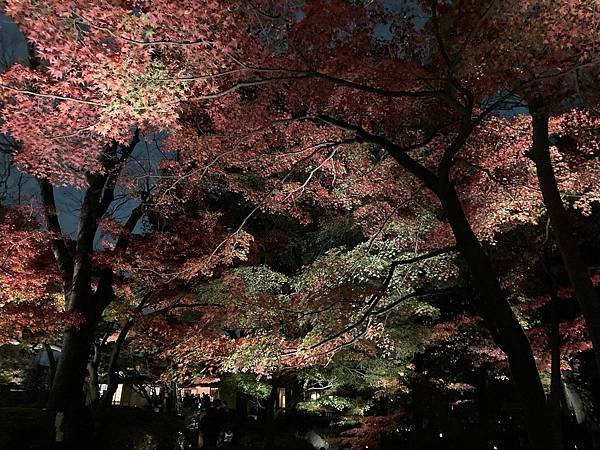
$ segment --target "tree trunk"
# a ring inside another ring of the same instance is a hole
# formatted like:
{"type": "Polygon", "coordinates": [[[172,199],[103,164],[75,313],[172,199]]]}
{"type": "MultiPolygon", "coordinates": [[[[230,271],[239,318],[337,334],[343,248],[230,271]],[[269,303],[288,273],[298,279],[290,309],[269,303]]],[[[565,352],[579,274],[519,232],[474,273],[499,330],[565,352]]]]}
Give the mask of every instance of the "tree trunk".
{"type": "Polygon", "coordinates": [[[111,331],[104,332],[104,334],[100,342],[93,344],[93,355],[87,366],[88,378],[89,398],[90,404],[93,408],[97,407],[100,399],[99,391],[100,391],[98,371],[102,355],[102,351],[111,331]]]}
{"type": "Polygon", "coordinates": [[[273,421],[276,415],[277,391],[277,380],[273,378],[272,383],[272,388],[270,393],[266,401],[264,416],[265,420],[269,422],[273,421]]]}
{"type": "Polygon", "coordinates": [[[118,377],[116,372],[118,368],[118,360],[122,347],[127,335],[133,324],[133,319],[129,318],[121,330],[112,348],[111,354],[108,367],[108,383],[107,388],[101,399],[101,405],[105,407],[112,405],[112,400],[118,386],[118,377]]]}
{"type": "Polygon", "coordinates": [[[592,341],[597,369],[600,375],[600,298],[596,292],[583,257],[578,246],[577,240],[567,211],[564,206],[560,194],[552,165],[548,132],[548,122],[549,116],[546,111],[531,107],[531,112],[533,124],[533,151],[536,167],[538,180],[550,221],[551,228],[556,240],[568,275],[586,322],[588,333],[592,341]]]}
{"type": "Polygon", "coordinates": [[[562,424],[562,384],[560,361],[561,352],[560,347],[560,324],[558,310],[558,299],[554,288],[551,300],[551,325],[550,336],[551,358],[551,383],[549,401],[549,405],[552,416],[552,426],[553,436],[556,448],[562,448],[563,435],[562,424]]]}
{"type": "MultiPolygon", "coordinates": [[[[64,242],[52,186],[48,180],[40,180],[40,189],[48,230],[57,235],[49,242],[63,279],[66,311],[79,313],[83,319],[81,326],[66,328],[63,338],[63,346],[48,402],[48,408],[56,414],[56,439],[63,439],[69,448],[85,449],[86,422],[91,425],[91,417],[84,403],[83,387],[90,349],[94,339],[94,331],[104,309],[115,297],[113,289],[113,271],[109,268],[100,269],[95,290],[92,285],[92,254],[94,250],[94,238],[97,232],[99,219],[103,217],[114,200],[115,188],[122,169],[139,141],[139,130],[136,129],[132,140],[128,146],[121,146],[121,157],[117,156],[118,144],[114,143],[106,146],[99,158],[105,173],[86,173],[87,188],[82,200],[73,252],[64,242]]],[[[121,235],[117,238],[116,249],[124,253],[129,242],[128,237],[144,213],[140,204],[132,212],[121,235]]]]}
{"type": "Polygon", "coordinates": [[[248,402],[246,397],[240,392],[236,392],[236,413],[238,417],[244,419],[247,417],[248,411],[248,402]]]}
{"type": "Polygon", "coordinates": [[[99,386],[98,371],[98,367],[93,361],[89,361],[87,365],[88,378],[89,396],[90,406],[95,407],[99,400],[99,386]]]}
{"type": "Polygon", "coordinates": [[[489,259],[467,220],[455,189],[448,181],[440,185],[437,192],[455,237],[458,246],[470,269],[475,287],[479,294],[476,304],[479,313],[484,320],[495,342],[507,356],[513,380],[521,397],[527,429],[534,450],[552,449],[550,417],[547,411],[546,399],[530,344],[509,303],[499,284],[489,259]]]}
{"type": "MultiPolygon", "coordinates": [[[[489,368],[487,363],[483,363],[480,367],[478,372],[479,378],[479,382],[477,386],[477,401],[479,416],[479,423],[482,431],[489,429],[490,422],[489,407],[490,402],[489,399],[489,368]]],[[[481,446],[483,447],[485,442],[487,444],[487,437],[483,432],[480,437],[481,446]]]]}
{"type": "Polygon", "coordinates": [[[449,181],[449,176],[455,156],[467,140],[477,121],[472,120],[473,104],[468,100],[465,108],[461,103],[460,108],[462,114],[461,125],[458,133],[446,149],[437,168],[437,175],[418,161],[412,158],[408,152],[411,148],[422,148],[424,144],[402,147],[382,136],[373,134],[360,127],[330,116],[319,116],[320,120],[345,130],[354,132],[363,141],[382,146],[400,165],[418,179],[438,197],[447,216],[458,246],[470,269],[475,287],[480,296],[475,305],[488,327],[496,343],[507,356],[513,379],[521,398],[530,440],[535,450],[552,449],[550,419],[547,409],[545,396],[529,341],[513,312],[507,298],[502,291],[490,261],[473,231],[465,215],[455,189],[449,181]]]}
{"type": "MultiPolygon", "coordinates": [[[[94,337],[94,331],[97,321],[88,319],[77,328],[71,328],[65,331],[61,353],[48,402],[48,409],[58,414],[62,413],[64,418],[62,429],[64,433],[63,440],[69,443],[69,448],[86,448],[83,444],[88,434],[91,423],[91,418],[85,404],[83,387],[85,379],[86,366],[90,350],[94,337]]],[[[61,435],[56,435],[57,440],[61,440],[61,435]]]]}
{"type": "Polygon", "coordinates": [[[381,146],[405,169],[418,179],[438,197],[447,216],[458,246],[470,269],[475,287],[480,298],[475,302],[479,313],[486,323],[496,343],[507,356],[513,379],[521,398],[530,440],[535,450],[552,449],[550,419],[547,409],[545,396],[530,344],[497,280],[490,261],[470,226],[456,192],[448,178],[455,156],[467,140],[476,123],[472,120],[473,104],[467,100],[466,108],[460,105],[460,109],[463,115],[459,132],[445,151],[438,167],[437,175],[418,161],[412,158],[408,152],[412,148],[422,148],[425,144],[402,147],[380,135],[373,134],[360,127],[329,116],[318,116],[321,121],[345,130],[354,132],[360,140],[381,146]]]}
{"type": "Polygon", "coordinates": [[[54,353],[51,347],[48,343],[44,343],[44,347],[48,358],[49,367],[48,378],[48,389],[51,390],[52,386],[55,376],[57,366],[56,361],[54,357],[54,353]]]}

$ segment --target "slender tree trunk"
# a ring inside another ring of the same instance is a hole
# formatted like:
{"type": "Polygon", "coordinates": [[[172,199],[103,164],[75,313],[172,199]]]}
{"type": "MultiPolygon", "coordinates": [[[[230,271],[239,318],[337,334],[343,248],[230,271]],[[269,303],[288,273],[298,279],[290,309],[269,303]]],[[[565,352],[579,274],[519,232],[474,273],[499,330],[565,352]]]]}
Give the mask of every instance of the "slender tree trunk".
{"type": "Polygon", "coordinates": [[[44,343],[44,346],[48,360],[49,365],[48,382],[48,387],[50,391],[55,377],[57,364],[54,357],[54,353],[51,347],[48,343],[44,343]]]}
{"type": "Polygon", "coordinates": [[[236,412],[237,416],[243,419],[247,418],[248,410],[248,403],[246,398],[243,393],[237,392],[236,393],[236,412]]]}
{"type": "Polygon", "coordinates": [[[98,404],[99,398],[99,388],[98,369],[98,365],[95,364],[94,361],[90,361],[87,365],[88,378],[89,396],[90,403],[93,408],[98,404]]]}
{"type": "Polygon", "coordinates": [[[99,381],[98,370],[102,356],[102,352],[110,333],[109,331],[104,333],[100,343],[93,343],[93,355],[87,366],[89,395],[90,404],[93,408],[97,407],[100,399],[99,388],[99,381]]]}
{"type": "Polygon", "coordinates": [[[479,436],[482,448],[486,442],[487,444],[487,437],[485,431],[489,429],[490,420],[489,409],[489,373],[488,363],[483,363],[479,369],[478,373],[479,377],[479,382],[477,388],[477,400],[479,416],[480,431],[484,431],[479,436]]]}
{"type": "Polygon", "coordinates": [[[118,361],[121,349],[129,331],[134,323],[133,319],[129,318],[121,330],[112,348],[111,354],[108,367],[108,383],[107,388],[101,399],[101,406],[111,406],[113,397],[118,387],[118,377],[116,372],[118,368],[118,361]]]}
{"type": "Polygon", "coordinates": [[[593,345],[597,371],[600,375],[600,297],[596,292],[589,274],[588,268],[580,251],[575,234],[568,213],[563,204],[551,162],[548,128],[549,115],[545,110],[532,107],[531,112],[533,123],[533,151],[539,183],[549,218],[552,231],[556,239],[562,258],[565,267],[587,324],[587,329],[593,345]]]}
{"type": "MultiPolygon", "coordinates": [[[[545,276],[545,280],[550,289],[550,319],[549,342],[551,354],[551,377],[550,394],[548,402],[552,418],[553,439],[557,448],[562,448],[564,436],[563,425],[563,410],[566,406],[566,402],[564,398],[564,390],[561,372],[561,345],[560,322],[558,290],[558,283],[554,276],[550,265],[551,257],[551,245],[549,242],[549,236],[546,235],[546,244],[542,256],[542,260],[545,276]]],[[[547,232],[549,232],[549,223],[548,221],[547,232]]]]}
{"type": "Polygon", "coordinates": [[[513,380],[521,397],[527,429],[534,450],[545,450],[555,448],[552,444],[552,435],[549,415],[547,411],[546,399],[530,344],[509,303],[499,284],[489,259],[467,220],[455,189],[449,182],[440,185],[437,193],[454,234],[458,246],[470,269],[474,284],[479,294],[476,304],[479,313],[484,320],[494,340],[507,356],[513,380]]]}
{"type": "Polygon", "coordinates": [[[562,426],[562,410],[561,406],[562,390],[562,383],[560,363],[560,358],[561,354],[560,347],[560,324],[558,310],[556,291],[553,289],[551,301],[551,327],[550,336],[551,358],[551,383],[549,401],[549,405],[552,416],[552,428],[555,448],[562,448],[563,435],[562,426]]]}
{"type": "Polygon", "coordinates": [[[168,403],[167,408],[170,413],[174,414],[178,414],[179,410],[179,391],[177,383],[172,380],[169,392],[168,403]]]}
{"type": "Polygon", "coordinates": [[[265,408],[264,415],[266,421],[273,421],[276,415],[277,391],[277,386],[278,380],[274,378],[271,382],[272,382],[272,388],[268,398],[267,397],[265,408]]]}

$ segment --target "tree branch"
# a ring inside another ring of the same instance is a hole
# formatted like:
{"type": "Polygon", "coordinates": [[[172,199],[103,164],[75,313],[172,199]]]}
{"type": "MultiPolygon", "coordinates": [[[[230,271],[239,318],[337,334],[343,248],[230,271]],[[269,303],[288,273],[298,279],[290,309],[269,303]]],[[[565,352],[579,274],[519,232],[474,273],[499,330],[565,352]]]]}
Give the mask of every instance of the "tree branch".
{"type": "Polygon", "coordinates": [[[420,163],[408,155],[407,152],[413,150],[423,147],[433,140],[435,134],[433,133],[423,141],[409,146],[403,147],[399,146],[386,138],[368,132],[361,127],[329,116],[318,116],[318,120],[336,127],[342,129],[353,132],[361,141],[372,143],[378,145],[386,150],[399,164],[417,177],[429,188],[435,192],[438,188],[438,179],[435,174],[420,163]]]}
{"type": "Polygon", "coordinates": [[[183,308],[209,307],[225,308],[224,305],[205,302],[199,302],[197,303],[176,303],[150,312],[146,315],[152,315],[159,314],[170,311],[174,309],[183,308]]]}
{"type": "Polygon", "coordinates": [[[438,249],[410,258],[396,260],[391,263],[391,269],[393,270],[399,266],[402,265],[410,264],[446,254],[448,253],[457,252],[458,250],[457,246],[453,245],[454,246],[450,246],[438,249]]]}
{"type": "Polygon", "coordinates": [[[111,152],[106,159],[105,163],[103,164],[108,174],[105,184],[102,197],[99,206],[99,216],[103,215],[108,209],[114,198],[114,193],[117,181],[121,173],[122,167],[127,161],[133,152],[136,146],[140,141],[140,133],[139,129],[136,129],[133,137],[128,146],[122,148],[122,153],[120,158],[117,158],[116,149],[116,145],[112,147],[111,152]]]}
{"type": "MultiPolygon", "coordinates": [[[[274,73],[279,72],[294,75],[286,77],[284,79],[307,78],[316,78],[328,81],[338,86],[342,86],[365,92],[370,93],[389,98],[429,98],[437,96],[445,97],[446,93],[442,90],[424,90],[420,91],[398,90],[390,90],[353,81],[327,74],[314,70],[298,70],[282,68],[268,68],[251,66],[235,58],[233,58],[236,63],[250,72],[261,73],[274,73]]],[[[264,81],[276,81],[282,78],[273,77],[264,81]]]]}
{"type": "MultiPolygon", "coordinates": [[[[414,298],[425,297],[431,295],[440,295],[449,291],[448,289],[423,293],[413,292],[404,296],[388,305],[380,309],[376,309],[381,299],[389,287],[397,266],[410,264],[422,261],[451,252],[457,251],[456,245],[438,249],[410,258],[397,260],[392,262],[387,275],[378,293],[374,294],[371,301],[366,309],[356,321],[330,336],[323,339],[309,348],[312,350],[321,347],[325,344],[332,341],[357,328],[371,317],[381,315],[391,310],[404,301],[414,298]]],[[[354,337],[350,342],[354,342],[366,332],[364,330],[359,335],[354,337]]],[[[342,346],[346,346],[350,343],[346,343],[342,346]]],[[[337,346],[334,351],[341,347],[337,346]]],[[[326,352],[331,353],[332,349],[326,352]]]]}
{"type": "Polygon", "coordinates": [[[59,222],[55,200],[53,187],[47,179],[40,179],[39,182],[47,227],[50,232],[57,236],[51,240],[51,248],[65,284],[65,292],[69,290],[74,265],[72,256],[70,254],[62,236],[62,230],[59,222]]]}
{"type": "Polygon", "coordinates": [[[130,241],[130,237],[138,223],[141,218],[143,217],[144,213],[145,204],[142,203],[133,209],[127,221],[124,226],[122,231],[118,238],[115,246],[115,250],[119,252],[125,252],[127,248],[130,241]]]}

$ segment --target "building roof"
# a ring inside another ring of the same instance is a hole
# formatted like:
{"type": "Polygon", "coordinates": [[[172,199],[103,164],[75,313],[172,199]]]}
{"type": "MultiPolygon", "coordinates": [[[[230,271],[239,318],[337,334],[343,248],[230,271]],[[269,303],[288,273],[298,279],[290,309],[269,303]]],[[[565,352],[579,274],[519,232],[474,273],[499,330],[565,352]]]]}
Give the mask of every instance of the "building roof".
{"type": "Polygon", "coordinates": [[[205,376],[201,377],[197,377],[191,380],[189,384],[190,386],[199,385],[211,385],[216,384],[220,382],[220,378],[216,377],[208,376],[205,376]]]}

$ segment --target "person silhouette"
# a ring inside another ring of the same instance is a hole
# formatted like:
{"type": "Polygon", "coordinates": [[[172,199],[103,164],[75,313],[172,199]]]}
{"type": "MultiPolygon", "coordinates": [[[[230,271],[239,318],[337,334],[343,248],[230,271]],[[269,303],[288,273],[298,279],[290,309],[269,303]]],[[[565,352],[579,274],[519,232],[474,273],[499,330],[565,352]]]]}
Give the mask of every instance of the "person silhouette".
{"type": "Polygon", "coordinates": [[[200,430],[202,433],[204,440],[204,448],[207,450],[212,450],[216,448],[221,432],[221,418],[219,412],[215,407],[215,400],[212,406],[208,410],[206,414],[202,419],[200,423],[200,430]]]}

